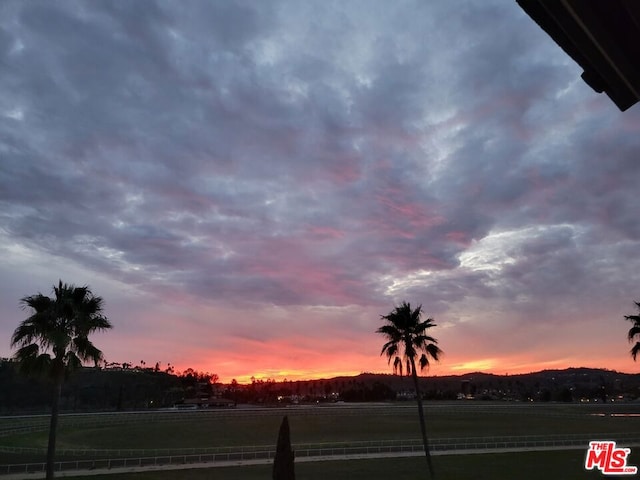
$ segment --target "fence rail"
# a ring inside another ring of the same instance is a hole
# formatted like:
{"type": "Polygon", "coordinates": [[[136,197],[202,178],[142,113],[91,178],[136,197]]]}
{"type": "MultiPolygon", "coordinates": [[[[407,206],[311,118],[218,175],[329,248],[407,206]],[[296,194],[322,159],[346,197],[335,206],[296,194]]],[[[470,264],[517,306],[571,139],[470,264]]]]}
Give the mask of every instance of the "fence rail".
{"type": "MultiPolygon", "coordinates": [[[[163,410],[123,412],[73,413],[60,415],[59,427],[82,427],[118,425],[140,422],[175,422],[195,419],[201,421],[207,418],[238,416],[304,415],[309,416],[334,415],[338,412],[350,415],[371,415],[384,416],[402,414],[413,415],[416,405],[404,404],[377,404],[364,406],[348,404],[329,404],[318,406],[297,406],[266,408],[213,409],[191,411],[163,410]]],[[[625,403],[594,404],[558,404],[459,402],[445,402],[425,406],[426,414],[449,415],[458,415],[462,412],[493,414],[501,413],[520,415],[526,414],[541,415],[547,417],[575,417],[598,414],[608,415],[614,413],[620,409],[640,412],[640,405],[625,403]]],[[[16,416],[0,417],[0,437],[29,432],[46,430],[49,424],[47,415],[32,415],[28,416],[16,416]]]]}
{"type": "MultiPolygon", "coordinates": [[[[272,460],[275,454],[275,446],[249,446],[227,451],[203,451],[196,453],[184,453],[176,452],[157,455],[145,455],[137,457],[91,459],[56,462],[55,467],[56,471],[68,471],[75,470],[177,465],[256,460],[272,460]]],[[[582,434],[576,435],[481,437],[433,439],[431,445],[432,452],[503,449],[565,447],[587,447],[589,441],[596,439],[613,439],[626,445],[640,445],[640,434],[582,434]]],[[[324,444],[304,444],[294,445],[295,455],[300,458],[337,457],[349,456],[421,452],[423,447],[420,439],[396,440],[324,444]]],[[[45,463],[27,463],[23,464],[0,465],[0,475],[22,473],[33,473],[44,472],[45,463]]]]}
{"type": "MultiPolygon", "coordinates": [[[[252,445],[248,446],[205,447],[130,449],[57,449],[57,454],[61,456],[91,456],[100,457],[111,456],[124,457],[173,456],[240,453],[275,450],[275,445],[252,445]]],[[[441,447],[445,449],[452,445],[461,445],[466,444],[473,445],[487,443],[541,442],[545,441],[558,442],[583,442],[587,439],[600,438],[614,438],[618,441],[640,441],[640,434],[634,433],[600,433],[598,434],[566,434],[511,436],[436,438],[431,440],[431,448],[436,449],[441,447]]],[[[416,445],[422,448],[422,439],[396,439],[394,440],[381,440],[294,444],[293,448],[298,451],[331,448],[392,447],[404,447],[416,445]]],[[[46,454],[46,448],[14,446],[0,446],[0,452],[14,454],[46,454]]]]}

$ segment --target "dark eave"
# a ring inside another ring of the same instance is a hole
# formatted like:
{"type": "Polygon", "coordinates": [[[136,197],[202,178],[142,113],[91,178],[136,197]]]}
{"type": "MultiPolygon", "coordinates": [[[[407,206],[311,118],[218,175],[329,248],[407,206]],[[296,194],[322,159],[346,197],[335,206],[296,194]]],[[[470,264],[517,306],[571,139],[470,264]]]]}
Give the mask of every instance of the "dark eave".
{"type": "Polygon", "coordinates": [[[598,93],[606,93],[620,110],[624,111],[640,100],[640,0],[516,0],[522,9],[570,56],[583,68],[582,79],[598,93]]]}

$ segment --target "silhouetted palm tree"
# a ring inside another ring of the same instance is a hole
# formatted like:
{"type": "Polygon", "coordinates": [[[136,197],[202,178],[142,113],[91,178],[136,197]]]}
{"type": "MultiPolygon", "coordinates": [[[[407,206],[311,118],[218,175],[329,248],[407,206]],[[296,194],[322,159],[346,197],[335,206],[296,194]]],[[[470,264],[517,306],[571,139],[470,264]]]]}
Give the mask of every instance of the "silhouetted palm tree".
{"type": "MultiPolygon", "coordinates": [[[[639,311],[639,315],[629,315],[625,316],[625,319],[633,322],[633,326],[631,328],[628,333],[628,338],[629,342],[632,342],[636,336],[640,340],[640,302],[635,302],[636,306],[639,311]]],[[[637,341],[630,351],[630,353],[635,361],[637,357],[640,352],[640,341],[638,341],[637,341]]]]}
{"type": "Polygon", "coordinates": [[[387,341],[383,346],[381,354],[386,354],[390,362],[394,359],[394,371],[398,371],[402,376],[403,364],[406,364],[406,374],[412,376],[416,393],[420,424],[426,458],[430,474],[434,478],[434,472],[430,454],[426,430],[422,399],[419,387],[416,368],[416,360],[418,360],[421,370],[430,365],[430,359],[438,361],[443,352],[437,345],[437,340],[426,334],[427,330],[435,326],[431,318],[421,321],[422,305],[413,310],[408,302],[404,302],[399,306],[395,307],[393,311],[381,317],[386,323],[376,331],[386,336],[387,341]]]}
{"type": "Polygon", "coordinates": [[[14,355],[22,372],[31,375],[45,375],[52,379],[54,385],[46,467],[46,479],[53,479],[53,473],[60,394],[63,382],[68,372],[79,367],[86,361],[93,361],[97,365],[102,359],[102,353],[88,338],[91,333],[111,328],[109,321],[102,315],[103,301],[101,297],[94,296],[87,286],[81,287],[66,284],[61,281],[54,288],[54,299],[40,294],[24,297],[20,301],[23,308],[30,310],[31,315],[18,326],[12,335],[11,346],[19,348],[14,355]]]}

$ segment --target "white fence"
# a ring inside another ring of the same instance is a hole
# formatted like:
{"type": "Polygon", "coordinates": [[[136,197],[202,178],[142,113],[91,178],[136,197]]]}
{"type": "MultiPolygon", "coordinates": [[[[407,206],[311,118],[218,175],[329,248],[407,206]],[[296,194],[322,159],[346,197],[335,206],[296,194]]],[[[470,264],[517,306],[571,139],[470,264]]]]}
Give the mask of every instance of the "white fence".
{"type": "MultiPolygon", "coordinates": [[[[275,453],[275,446],[249,446],[232,449],[185,449],[162,454],[143,454],[137,457],[105,458],[56,462],[55,469],[59,471],[174,465],[255,460],[272,460],[275,453]]],[[[565,447],[588,447],[588,442],[595,439],[611,439],[627,446],[640,445],[640,434],[600,434],[593,434],[537,436],[512,436],[490,437],[448,438],[435,439],[431,441],[430,448],[432,452],[452,451],[532,448],[565,447]]],[[[356,455],[370,455],[415,452],[421,452],[423,448],[421,439],[397,440],[324,444],[302,444],[293,446],[296,458],[340,457],[356,455]]],[[[32,473],[43,472],[45,467],[44,463],[0,465],[0,475],[22,473],[32,473]]],[[[135,453],[150,452],[150,450],[136,450],[135,453]]],[[[95,454],[97,451],[83,451],[87,454],[95,454]]],[[[121,451],[123,455],[134,451],[121,451]]]]}
{"type": "MultiPolygon", "coordinates": [[[[138,422],[179,422],[191,419],[202,420],[208,418],[242,416],[265,416],[300,415],[309,416],[334,415],[338,412],[350,415],[381,416],[398,415],[399,413],[411,415],[415,412],[416,406],[410,402],[401,404],[375,404],[371,405],[333,404],[309,405],[269,408],[210,409],[177,411],[173,409],[145,411],[61,414],[59,418],[59,426],[81,426],[85,427],[127,424],[138,422]]],[[[557,417],[577,417],[600,413],[604,415],[613,414],[619,410],[623,411],[632,410],[640,413],[639,404],[619,403],[564,404],[543,403],[471,402],[458,401],[426,404],[424,408],[427,415],[458,415],[462,412],[472,412],[478,414],[504,413],[522,415],[530,414],[557,417]]],[[[47,429],[49,424],[49,415],[32,415],[28,416],[12,416],[0,417],[0,437],[17,433],[47,429]]]]}

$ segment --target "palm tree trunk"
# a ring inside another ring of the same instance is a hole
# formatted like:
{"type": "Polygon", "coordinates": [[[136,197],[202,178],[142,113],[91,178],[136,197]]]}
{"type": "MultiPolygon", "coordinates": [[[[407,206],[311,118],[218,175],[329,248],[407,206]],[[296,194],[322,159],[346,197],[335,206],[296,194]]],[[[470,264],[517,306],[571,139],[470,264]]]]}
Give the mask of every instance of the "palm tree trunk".
{"type": "Polygon", "coordinates": [[[51,416],[50,423],[48,444],[46,462],[46,480],[52,480],[54,477],[54,465],[56,441],[58,419],[59,413],[59,405],[61,394],[63,379],[60,375],[55,381],[53,394],[51,416]]]}
{"type": "Polygon", "coordinates": [[[418,380],[414,358],[410,357],[412,372],[412,376],[416,393],[421,431],[426,459],[431,478],[434,479],[435,475],[432,463],[426,430],[425,419],[421,394],[419,387],[418,380]]]}

